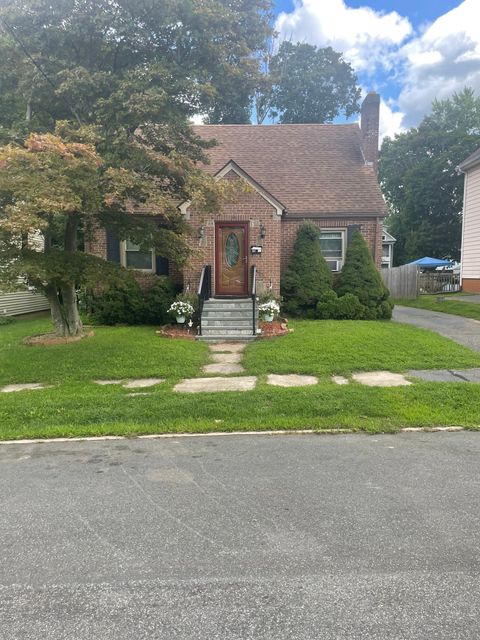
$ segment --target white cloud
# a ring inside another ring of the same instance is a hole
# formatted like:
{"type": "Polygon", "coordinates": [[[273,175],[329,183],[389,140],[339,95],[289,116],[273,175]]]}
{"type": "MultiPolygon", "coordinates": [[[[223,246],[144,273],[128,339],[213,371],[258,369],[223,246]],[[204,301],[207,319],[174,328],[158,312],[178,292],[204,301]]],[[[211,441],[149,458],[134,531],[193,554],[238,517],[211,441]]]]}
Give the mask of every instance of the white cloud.
{"type": "Polygon", "coordinates": [[[347,60],[351,62],[357,72],[372,73],[377,66],[389,66],[391,52],[399,47],[412,32],[412,27],[408,19],[395,12],[378,12],[368,7],[352,8],[347,6],[344,0],[297,0],[294,10],[290,13],[282,13],[277,17],[276,27],[281,39],[288,39],[294,42],[306,42],[320,46],[332,46],[335,50],[343,52],[347,60]]]}
{"type": "Polygon", "coordinates": [[[398,50],[398,61],[403,67],[398,105],[405,114],[404,126],[416,125],[428,111],[433,100],[446,98],[468,86],[480,93],[480,0],[464,0],[459,6],[441,16],[416,37],[398,50]]]}
{"type": "Polygon", "coordinates": [[[380,144],[384,137],[388,137],[393,138],[395,134],[404,131],[404,127],[402,126],[405,114],[399,110],[394,111],[390,105],[381,98],[379,125],[379,130],[380,144]]]}

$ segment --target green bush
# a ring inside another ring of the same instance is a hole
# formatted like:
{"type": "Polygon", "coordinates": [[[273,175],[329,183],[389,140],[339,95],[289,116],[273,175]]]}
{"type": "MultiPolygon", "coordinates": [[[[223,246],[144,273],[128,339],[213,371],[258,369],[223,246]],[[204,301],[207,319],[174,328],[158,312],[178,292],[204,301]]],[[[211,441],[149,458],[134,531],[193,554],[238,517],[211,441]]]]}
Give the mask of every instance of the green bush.
{"type": "Polygon", "coordinates": [[[175,287],[168,277],[164,276],[156,277],[151,287],[143,292],[132,274],[127,274],[122,282],[116,286],[100,291],[88,291],[83,293],[81,297],[82,306],[95,323],[108,325],[123,324],[133,325],[144,324],[164,324],[169,321],[167,311],[175,296],[175,287]]]}
{"type": "Polygon", "coordinates": [[[352,294],[348,293],[343,296],[339,297],[333,291],[327,293],[317,305],[316,317],[320,319],[353,320],[365,319],[365,315],[368,310],[360,302],[357,297],[352,294]]]}
{"type": "Polygon", "coordinates": [[[339,276],[336,288],[336,292],[339,299],[348,294],[355,296],[364,308],[363,319],[390,319],[392,314],[393,304],[389,299],[389,293],[374,263],[366,242],[359,231],[355,231],[347,249],[345,263],[339,276]]]}
{"type": "Polygon", "coordinates": [[[3,315],[0,315],[0,326],[5,326],[15,322],[15,319],[11,316],[5,314],[1,314],[3,315]]]}
{"type": "Polygon", "coordinates": [[[313,317],[318,303],[324,294],[332,288],[332,274],[321,252],[319,240],[319,228],[312,223],[306,222],[299,227],[290,263],[282,279],[281,293],[283,298],[283,310],[288,314],[295,316],[302,316],[313,317]]]}

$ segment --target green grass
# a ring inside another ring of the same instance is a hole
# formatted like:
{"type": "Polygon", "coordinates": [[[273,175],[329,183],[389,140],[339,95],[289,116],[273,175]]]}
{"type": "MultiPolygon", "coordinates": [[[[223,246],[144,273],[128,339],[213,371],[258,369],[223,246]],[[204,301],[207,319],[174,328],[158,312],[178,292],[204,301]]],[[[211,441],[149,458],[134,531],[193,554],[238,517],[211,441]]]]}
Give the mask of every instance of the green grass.
{"type": "Polygon", "coordinates": [[[468,302],[468,296],[464,296],[465,302],[461,299],[449,297],[448,295],[444,296],[432,295],[423,295],[414,300],[408,299],[396,300],[395,304],[406,306],[452,314],[473,319],[480,320],[480,304],[468,302]],[[440,297],[445,297],[444,301],[440,302],[436,301],[440,297]]]}
{"type": "Polygon", "coordinates": [[[464,368],[480,366],[480,355],[432,332],[405,325],[390,322],[368,321],[299,321],[289,324],[294,330],[293,334],[274,340],[257,341],[247,349],[245,363],[249,373],[255,374],[280,373],[294,373],[324,375],[339,374],[348,374],[355,371],[384,370],[399,372],[411,369],[464,368]]]}
{"type": "Polygon", "coordinates": [[[48,319],[25,320],[0,329],[0,374],[2,383],[40,381],[55,384],[53,389],[0,395],[0,439],[40,437],[106,435],[132,435],[150,433],[224,431],[236,430],[352,428],[369,432],[392,431],[405,426],[463,425],[468,428],[479,428],[480,385],[415,382],[413,386],[387,389],[364,387],[355,383],[340,387],[330,382],[329,374],[383,368],[395,371],[412,368],[480,366],[480,356],[435,334],[410,327],[384,322],[294,322],[295,333],[282,338],[256,342],[247,348],[245,359],[247,372],[260,375],[255,391],[193,395],[172,393],[172,388],[180,377],[200,375],[201,366],[209,358],[204,344],[159,338],[151,327],[115,328],[95,328],[95,337],[70,345],[54,347],[28,347],[21,344],[22,337],[49,330],[48,319]],[[153,376],[166,377],[167,381],[152,390],[152,395],[129,397],[126,390],[118,386],[100,387],[90,382],[97,378],[120,378],[153,376]],[[267,386],[263,373],[291,372],[314,373],[321,377],[316,387],[289,389],[267,386]]]}

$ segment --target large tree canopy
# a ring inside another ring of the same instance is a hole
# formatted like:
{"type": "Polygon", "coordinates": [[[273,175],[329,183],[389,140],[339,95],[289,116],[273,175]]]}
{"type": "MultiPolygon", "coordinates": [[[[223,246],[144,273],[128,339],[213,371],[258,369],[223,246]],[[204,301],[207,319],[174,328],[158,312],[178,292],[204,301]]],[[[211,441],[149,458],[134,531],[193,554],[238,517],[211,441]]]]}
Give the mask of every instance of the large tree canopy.
{"type": "Polygon", "coordinates": [[[56,325],[59,333],[76,334],[80,329],[73,288],[85,279],[82,274],[95,270],[98,283],[109,266],[78,253],[79,239],[94,224],[116,231],[120,238],[133,238],[137,244],[151,243],[160,254],[178,262],[185,258],[184,223],[174,203],[188,199],[213,208],[229,189],[196,168],[208,145],[193,134],[188,118],[199,112],[213,114],[217,120],[245,119],[249,113],[251,88],[246,91],[243,103],[225,88],[257,83],[258,63],[254,55],[270,32],[268,18],[269,0],[60,0],[12,0],[0,9],[0,128],[2,172],[0,199],[0,266],[4,280],[9,273],[45,290],[54,309],[58,306],[56,325]],[[24,238],[39,228],[46,237],[44,255],[32,257],[24,238]],[[162,215],[160,225],[128,213],[138,207],[148,214],[162,215]],[[105,184],[114,179],[116,188],[105,192],[105,184]],[[77,144],[74,156],[61,150],[77,144]]]}
{"type": "Polygon", "coordinates": [[[330,47],[321,48],[305,43],[294,44],[288,41],[283,41],[275,55],[270,59],[264,81],[264,86],[257,99],[258,120],[262,120],[269,115],[283,123],[321,123],[330,122],[342,113],[348,117],[359,111],[360,90],[357,85],[357,79],[351,66],[342,58],[342,54],[335,51],[330,47]]]}
{"type": "Polygon", "coordinates": [[[390,207],[389,229],[397,239],[394,255],[396,264],[402,264],[426,255],[434,257],[460,259],[461,222],[463,199],[463,175],[458,174],[456,167],[480,145],[480,100],[471,89],[465,89],[449,99],[433,103],[431,113],[425,117],[419,126],[392,138],[385,138],[381,149],[379,167],[382,189],[390,207]]]}

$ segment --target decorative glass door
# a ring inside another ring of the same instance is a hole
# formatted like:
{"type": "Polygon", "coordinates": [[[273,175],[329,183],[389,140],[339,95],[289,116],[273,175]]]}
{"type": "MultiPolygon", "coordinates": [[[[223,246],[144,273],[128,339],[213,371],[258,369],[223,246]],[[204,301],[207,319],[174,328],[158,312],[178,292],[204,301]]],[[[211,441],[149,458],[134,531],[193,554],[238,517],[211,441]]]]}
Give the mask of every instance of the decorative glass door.
{"type": "Polygon", "coordinates": [[[216,223],[216,295],[224,295],[239,296],[248,294],[248,255],[247,251],[248,241],[248,223],[216,223]]]}

